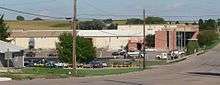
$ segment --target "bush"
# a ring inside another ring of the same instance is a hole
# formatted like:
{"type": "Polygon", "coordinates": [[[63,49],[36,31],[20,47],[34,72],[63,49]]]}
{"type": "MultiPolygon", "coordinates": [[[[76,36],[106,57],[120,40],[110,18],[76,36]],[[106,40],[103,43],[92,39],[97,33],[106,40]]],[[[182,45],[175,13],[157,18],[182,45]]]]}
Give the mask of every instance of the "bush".
{"type": "MultiPolygon", "coordinates": [[[[77,45],[76,50],[77,58],[77,62],[81,63],[85,63],[89,62],[95,58],[96,56],[96,51],[94,47],[93,46],[92,41],[91,41],[88,39],[81,37],[78,36],[76,42],[77,45]]],[[[61,62],[70,63],[72,62],[72,43],[73,39],[71,34],[69,33],[64,33],[59,36],[59,41],[61,41],[57,43],[56,47],[58,51],[59,59],[61,62]]]]}
{"type": "Polygon", "coordinates": [[[188,42],[187,47],[187,54],[192,54],[196,51],[198,50],[199,46],[198,42],[196,40],[192,40],[188,42]]]}
{"type": "Polygon", "coordinates": [[[208,46],[214,43],[214,41],[218,39],[218,33],[215,32],[217,31],[209,30],[204,30],[206,31],[201,31],[198,36],[198,40],[199,46],[202,46],[200,47],[204,46],[208,46]]]}
{"type": "Polygon", "coordinates": [[[24,21],[26,19],[22,16],[18,16],[15,18],[19,21],[24,21]]]}

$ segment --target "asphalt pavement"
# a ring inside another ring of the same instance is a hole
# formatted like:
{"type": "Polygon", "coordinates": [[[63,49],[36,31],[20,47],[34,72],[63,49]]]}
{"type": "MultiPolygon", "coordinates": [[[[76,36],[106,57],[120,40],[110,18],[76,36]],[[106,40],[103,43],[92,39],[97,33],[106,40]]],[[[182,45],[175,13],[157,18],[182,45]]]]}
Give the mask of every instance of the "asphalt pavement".
{"type": "Polygon", "coordinates": [[[142,72],[124,74],[120,75],[107,76],[93,77],[76,78],[66,79],[54,79],[50,80],[46,79],[28,80],[18,81],[12,81],[0,82],[0,85],[220,85],[220,45],[219,45],[212,49],[206,53],[198,56],[194,56],[187,59],[181,62],[180,62],[173,64],[161,66],[154,67],[153,69],[146,70],[142,72]]]}

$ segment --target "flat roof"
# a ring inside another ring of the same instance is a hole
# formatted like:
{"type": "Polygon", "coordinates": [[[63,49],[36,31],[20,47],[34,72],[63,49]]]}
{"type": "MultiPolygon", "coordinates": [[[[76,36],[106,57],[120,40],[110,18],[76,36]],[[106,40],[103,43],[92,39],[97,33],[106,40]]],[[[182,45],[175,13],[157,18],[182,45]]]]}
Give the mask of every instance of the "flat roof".
{"type": "Polygon", "coordinates": [[[9,50],[11,52],[20,52],[21,51],[25,49],[20,47],[7,42],[1,41],[0,39],[0,53],[4,53],[8,51],[9,50]]]}

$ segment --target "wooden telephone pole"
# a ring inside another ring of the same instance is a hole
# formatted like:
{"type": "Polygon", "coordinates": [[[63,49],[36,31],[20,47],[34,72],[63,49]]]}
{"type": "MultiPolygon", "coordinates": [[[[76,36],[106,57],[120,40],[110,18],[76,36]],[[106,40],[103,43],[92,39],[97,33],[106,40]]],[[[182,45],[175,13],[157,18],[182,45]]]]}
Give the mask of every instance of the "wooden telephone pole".
{"type": "Polygon", "coordinates": [[[146,60],[145,59],[145,55],[146,51],[145,50],[146,41],[146,37],[145,34],[146,36],[145,31],[145,23],[146,25],[145,18],[146,18],[145,15],[145,8],[143,11],[143,21],[144,19],[143,24],[143,50],[142,48],[143,52],[143,69],[147,68],[146,67],[145,64],[146,60]]]}
{"type": "Polygon", "coordinates": [[[77,0],[73,0],[73,5],[74,3],[73,9],[73,13],[72,26],[71,26],[73,31],[72,34],[73,38],[72,47],[72,55],[73,59],[72,60],[72,64],[73,70],[76,70],[77,67],[76,62],[76,40],[77,36],[76,38],[77,34],[76,32],[77,24],[77,0]]]}

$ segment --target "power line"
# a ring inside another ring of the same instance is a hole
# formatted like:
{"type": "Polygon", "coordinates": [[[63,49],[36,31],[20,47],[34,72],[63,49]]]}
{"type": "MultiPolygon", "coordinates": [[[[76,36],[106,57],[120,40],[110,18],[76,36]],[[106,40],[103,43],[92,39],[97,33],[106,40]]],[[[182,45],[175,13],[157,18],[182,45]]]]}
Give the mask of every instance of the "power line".
{"type": "Polygon", "coordinates": [[[34,16],[43,17],[57,19],[65,19],[65,17],[56,17],[45,15],[32,13],[22,11],[8,8],[4,7],[0,7],[0,9],[7,10],[5,11],[10,11],[18,13],[30,15],[34,16]]]}
{"type": "Polygon", "coordinates": [[[24,6],[24,5],[33,5],[33,4],[36,4],[36,5],[42,4],[42,3],[48,3],[53,1],[57,1],[57,0],[45,0],[45,1],[41,1],[41,0],[40,1],[32,1],[30,0],[30,2],[23,2],[23,3],[8,3],[6,4],[6,3],[4,3],[4,1],[3,2],[4,5],[13,5],[13,6],[16,6],[19,5],[19,6],[24,6]],[[37,4],[36,3],[37,3],[37,4]]]}
{"type": "MultiPolygon", "coordinates": [[[[188,19],[195,21],[196,20],[202,18],[204,19],[205,18],[207,19],[213,17],[211,18],[215,18],[220,17],[220,15],[216,14],[217,15],[205,15],[189,16],[183,16],[179,15],[175,16],[177,15],[173,16],[158,16],[159,17],[160,17],[171,20],[175,19],[173,20],[178,20],[178,22],[181,17],[181,20],[188,19]]],[[[107,17],[109,18],[114,17],[118,17],[116,18],[121,17],[139,17],[143,15],[133,14],[126,14],[128,15],[122,14],[77,14],[80,16],[89,16],[94,18],[81,18],[84,19],[93,19],[99,17],[107,17]]],[[[0,9],[7,10],[5,11],[10,11],[18,13],[30,15],[34,16],[45,17],[55,19],[65,19],[65,17],[55,17],[46,15],[31,13],[18,10],[8,8],[4,7],[0,7],[0,9]]],[[[152,16],[156,16],[158,15],[150,15],[152,16]]],[[[95,9],[97,10],[101,11],[99,9],[95,9]]]]}

